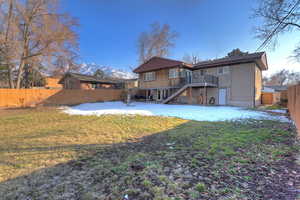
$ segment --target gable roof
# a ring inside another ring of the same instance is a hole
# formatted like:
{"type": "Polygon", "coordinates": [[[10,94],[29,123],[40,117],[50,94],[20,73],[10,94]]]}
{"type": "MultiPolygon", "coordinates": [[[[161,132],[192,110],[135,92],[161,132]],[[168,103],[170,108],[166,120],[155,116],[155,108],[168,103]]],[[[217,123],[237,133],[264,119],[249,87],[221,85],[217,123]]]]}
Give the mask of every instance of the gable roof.
{"type": "Polygon", "coordinates": [[[59,84],[63,84],[63,80],[67,77],[72,77],[81,81],[84,82],[100,83],[113,84],[119,83],[119,81],[107,79],[101,79],[95,76],[87,75],[77,73],[73,73],[69,72],[67,73],[66,73],[64,77],[60,79],[59,84]]]}
{"type": "Polygon", "coordinates": [[[133,70],[133,72],[138,73],[153,71],[157,70],[162,69],[174,67],[180,66],[178,67],[192,68],[192,65],[185,63],[181,61],[174,60],[155,56],[156,57],[153,57],[146,62],[140,65],[140,66],[133,70]]]}
{"type": "Polygon", "coordinates": [[[197,69],[214,67],[226,65],[231,65],[238,64],[255,62],[261,70],[266,70],[268,69],[268,65],[267,61],[266,54],[265,52],[258,52],[256,53],[252,53],[241,56],[226,57],[224,58],[212,60],[204,61],[198,63],[194,65],[193,69],[197,69]]]}

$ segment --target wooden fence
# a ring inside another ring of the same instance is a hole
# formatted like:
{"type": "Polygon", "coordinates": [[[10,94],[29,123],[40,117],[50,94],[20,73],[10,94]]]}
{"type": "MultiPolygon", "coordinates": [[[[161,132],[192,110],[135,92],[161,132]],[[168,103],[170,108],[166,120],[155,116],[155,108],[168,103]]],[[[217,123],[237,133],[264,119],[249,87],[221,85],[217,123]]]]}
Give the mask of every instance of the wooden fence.
{"type": "Polygon", "coordinates": [[[294,86],[290,86],[288,89],[288,107],[290,114],[291,117],[294,121],[298,129],[299,137],[300,135],[300,85],[296,85],[294,86]]]}
{"type": "Polygon", "coordinates": [[[262,104],[266,105],[270,105],[275,104],[280,102],[280,96],[281,96],[280,92],[263,92],[262,94],[261,101],[262,99],[262,104]]]}
{"type": "Polygon", "coordinates": [[[108,89],[86,90],[70,90],[48,89],[0,89],[0,107],[26,107],[40,105],[38,104],[45,105],[74,105],[82,103],[95,102],[120,100],[124,90],[118,89],[108,89]]]}

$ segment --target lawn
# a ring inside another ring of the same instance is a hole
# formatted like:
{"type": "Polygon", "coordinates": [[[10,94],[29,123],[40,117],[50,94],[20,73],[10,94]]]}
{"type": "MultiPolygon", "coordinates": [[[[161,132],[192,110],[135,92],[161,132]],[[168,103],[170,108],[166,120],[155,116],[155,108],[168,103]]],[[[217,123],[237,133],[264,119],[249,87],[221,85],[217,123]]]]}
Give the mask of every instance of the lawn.
{"type": "Polygon", "coordinates": [[[299,149],[293,124],[276,121],[262,120],[241,120],[234,122],[203,122],[154,116],[131,116],[113,115],[91,116],[69,115],[53,108],[32,109],[5,111],[0,111],[0,199],[51,199],[114,200],[126,197],[130,200],[139,200],[224,199],[296,199],[300,171],[294,158],[299,149]]]}

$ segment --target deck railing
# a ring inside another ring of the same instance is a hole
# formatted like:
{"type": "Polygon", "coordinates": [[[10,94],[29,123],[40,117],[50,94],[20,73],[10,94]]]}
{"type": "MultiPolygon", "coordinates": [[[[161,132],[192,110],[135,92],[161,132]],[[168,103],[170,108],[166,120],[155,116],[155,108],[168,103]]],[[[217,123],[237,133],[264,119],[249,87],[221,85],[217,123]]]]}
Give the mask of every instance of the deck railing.
{"type": "Polygon", "coordinates": [[[194,72],[193,71],[192,83],[201,83],[209,85],[216,85],[217,87],[218,83],[218,77],[211,75],[201,75],[200,73],[194,72]]]}
{"type": "Polygon", "coordinates": [[[180,78],[179,84],[176,86],[183,86],[187,84],[199,84],[205,86],[213,86],[217,87],[218,85],[218,77],[211,75],[201,75],[201,74],[197,72],[193,72],[192,77],[190,77],[180,78]]]}

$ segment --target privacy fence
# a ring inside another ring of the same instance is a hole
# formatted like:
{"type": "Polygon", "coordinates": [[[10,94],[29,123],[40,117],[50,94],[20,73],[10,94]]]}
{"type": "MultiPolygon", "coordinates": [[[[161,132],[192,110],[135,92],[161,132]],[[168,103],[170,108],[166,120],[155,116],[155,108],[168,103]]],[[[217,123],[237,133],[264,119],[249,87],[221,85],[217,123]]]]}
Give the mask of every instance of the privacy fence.
{"type": "Polygon", "coordinates": [[[48,89],[0,89],[0,107],[24,107],[40,105],[74,105],[84,103],[93,102],[110,101],[121,100],[123,92],[123,89],[107,89],[85,90],[70,90],[48,89]]]}
{"type": "Polygon", "coordinates": [[[288,107],[291,117],[295,122],[296,125],[298,129],[299,137],[300,135],[300,85],[296,85],[288,88],[288,107]]]}

